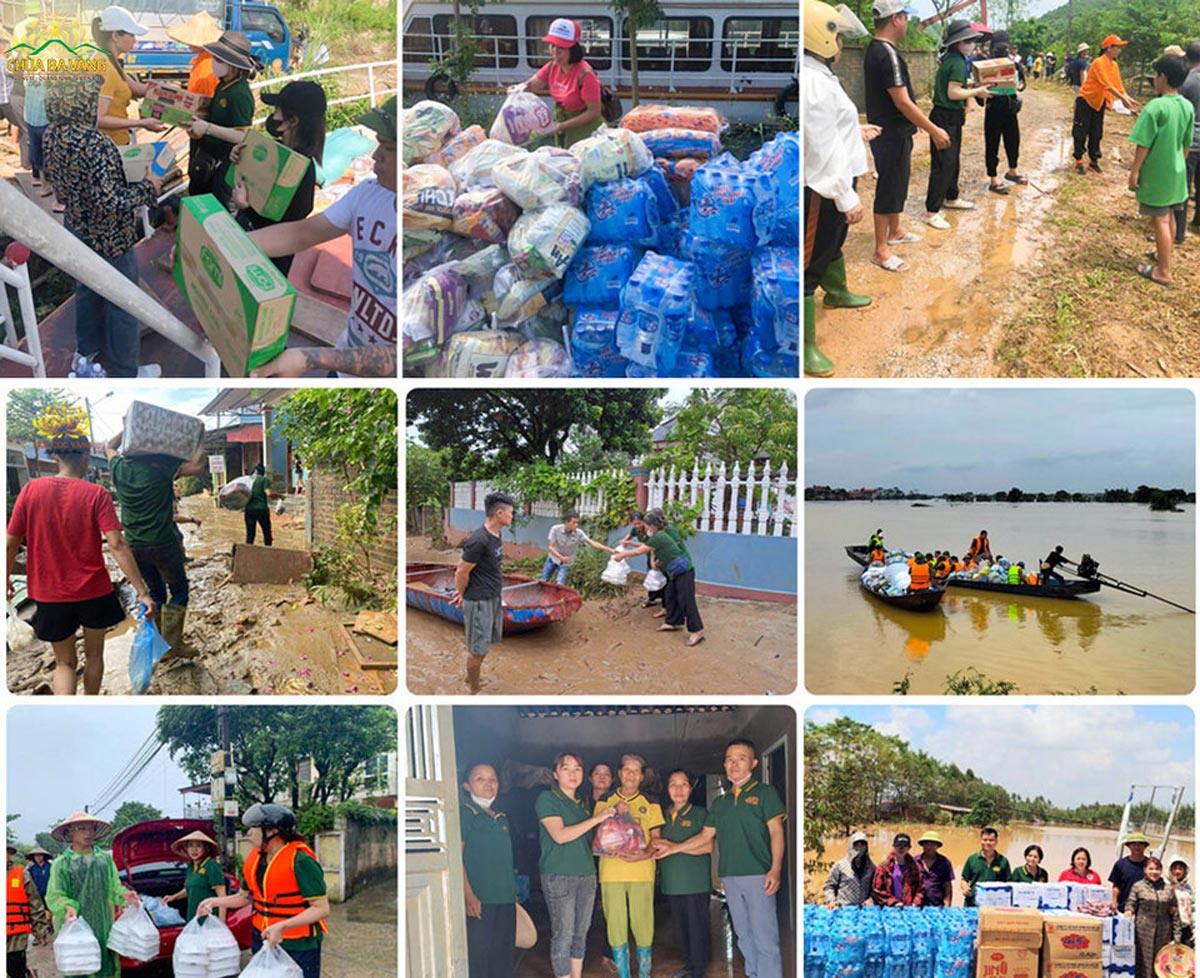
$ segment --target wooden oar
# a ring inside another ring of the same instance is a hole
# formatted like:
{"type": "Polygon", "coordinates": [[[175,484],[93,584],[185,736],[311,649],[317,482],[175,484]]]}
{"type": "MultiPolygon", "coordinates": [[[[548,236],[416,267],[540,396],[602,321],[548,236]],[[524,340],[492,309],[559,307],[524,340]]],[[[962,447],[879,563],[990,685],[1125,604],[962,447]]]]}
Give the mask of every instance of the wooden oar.
{"type": "MultiPolygon", "coordinates": [[[[1093,579],[1104,585],[1120,591],[1138,596],[1151,598],[1162,602],[1191,614],[1195,614],[1194,610],[1181,604],[1128,583],[1096,571],[1089,577],[1081,576],[1084,580],[1093,579]]],[[[1066,562],[1079,566],[1073,560],[1066,562]]]]}

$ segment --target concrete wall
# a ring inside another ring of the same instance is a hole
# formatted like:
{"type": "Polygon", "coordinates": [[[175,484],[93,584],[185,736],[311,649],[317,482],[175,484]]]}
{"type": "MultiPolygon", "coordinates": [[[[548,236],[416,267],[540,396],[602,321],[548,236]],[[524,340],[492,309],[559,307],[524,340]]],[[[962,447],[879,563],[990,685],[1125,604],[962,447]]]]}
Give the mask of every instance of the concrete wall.
{"type": "MultiPolygon", "coordinates": [[[[863,62],[866,48],[846,48],[841,59],[833,69],[847,94],[858,108],[860,113],[865,113],[865,104],[863,62]]],[[[918,101],[932,97],[934,79],[937,69],[936,52],[927,50],[907,51],[902,48],[901,52],[907,63],[914,91],[918,101]]]]}
{"type": "MultiPolygon", "coordinates": [[[[797,601],[797,542],[795,538],[758,536],[698,531],[685,542],[696,566],[697,591],[702,594],[789,603],[797,601]]],[[[532,517],[520,526],[514,524],[504,536],[504,556],[512,558],[545,557],[550,527],[561,520],[547,517],[532,517]]],[[[484,521],[482,512],[455,508],[447,511],[447,538],[453,544],[459,544],[484,521]]],[[[612,546],[627,533],[628,527],[610,533],[607,543],[612,546]]],[[[630,566],[639,574],[646,569],[645,558],[635,558],[630,566]]]]}
{"type": "MultiPolygon", "coordinates": [[[[353,495],[342,490],[342,476],[315,470],[310,475],[306,490],[310,512],[309,546],[314,549],[321,546],[345,547],[337,539],[337,516],[343,504],[356,501],[353,495]]],[[[368,546],[372,569],[377,570],[394,570],[398,560],[398,523],[384,534],[378,534],[368,546]]],[[[395,519],[397,512],[397,493],[391,493],[379,512],[380,525],[389,519],[395,519]]]]}

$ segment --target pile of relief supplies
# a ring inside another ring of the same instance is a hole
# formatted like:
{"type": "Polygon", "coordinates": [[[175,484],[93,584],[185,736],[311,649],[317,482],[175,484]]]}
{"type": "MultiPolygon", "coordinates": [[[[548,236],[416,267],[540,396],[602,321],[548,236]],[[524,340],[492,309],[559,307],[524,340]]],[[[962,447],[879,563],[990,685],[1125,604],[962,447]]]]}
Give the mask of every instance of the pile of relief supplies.
{"type": "Polygon", "coordinates": [[[906,594],[911,584],[911,574],[907,565],[908,555],[901,551],[891,551],[886,554],[886,561],[882,564],[877,562],[870,564],[861,576],[861,583],[874,593],[892,596],[901,596],[906,594]]]}
{"type": "Polygon", "coordinates": [[[724,119],[712,108],[634,107],[615,128],[604,127],[566,149],[527,146],[548,133],[554,122],[547,102],[516,87],[509,94],[489,132],[477,125],[462,129],[454,110],[438,102],[422,101],[404,112],[402,188],[405,374],[450,377],[797,377],[799,365],[799,141],[797,133],[781,133],[742,163],[721,148],[724,119]]]}

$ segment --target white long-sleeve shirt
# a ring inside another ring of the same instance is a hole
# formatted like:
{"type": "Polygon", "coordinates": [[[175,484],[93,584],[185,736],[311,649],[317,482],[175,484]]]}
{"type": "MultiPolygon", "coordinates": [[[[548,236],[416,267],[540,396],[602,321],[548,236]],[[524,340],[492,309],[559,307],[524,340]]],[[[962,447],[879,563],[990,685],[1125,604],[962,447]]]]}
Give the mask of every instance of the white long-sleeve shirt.
{"type": "Polygon", "coordinates": [[[805,185],[821,196],[834,200],[838,210],[844,214],[859,205],[859,196],[853,188],[853,179],[869,171],[867,156],[859,124],[858,111],[829,67],[822,61],[806,53],[802,69],[803,117],[803,152],[805,185]]]}

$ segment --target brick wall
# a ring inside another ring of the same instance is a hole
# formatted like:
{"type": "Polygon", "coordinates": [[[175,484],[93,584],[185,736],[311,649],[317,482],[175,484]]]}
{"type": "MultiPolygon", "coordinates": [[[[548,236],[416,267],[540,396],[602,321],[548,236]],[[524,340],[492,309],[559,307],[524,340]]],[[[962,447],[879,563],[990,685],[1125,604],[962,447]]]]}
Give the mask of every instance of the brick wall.
{"type": "MultiPolygon", "coordinates": [[[[343,490],[341,477],[314,469],[306,486],[311,517],[310,546],[315,549],[322,546],[341,546],[337,539],[337,515],[343,504],[355,501],[354,497],[343,490]]],[[[396,569],[398,561],[398,523],[384,535],[376,536],[368,548],[372,567],[377,570],[396,569]]],[[[380,510],[380,524],[397,516],[398,496],[392,492],[380,510]]]]}

